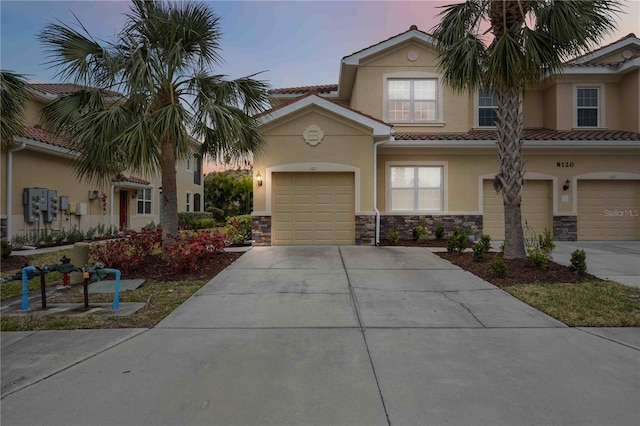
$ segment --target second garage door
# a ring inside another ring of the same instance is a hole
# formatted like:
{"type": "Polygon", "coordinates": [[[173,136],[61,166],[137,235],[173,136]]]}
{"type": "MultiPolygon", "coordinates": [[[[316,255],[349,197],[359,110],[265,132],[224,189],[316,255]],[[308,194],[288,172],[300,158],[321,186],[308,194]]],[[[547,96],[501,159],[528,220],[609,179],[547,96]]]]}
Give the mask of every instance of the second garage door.
{"type": "Polygon", "coordinates": [[[633,240],[640,239],[640,182],[619,180],[613,181],[591,180],[578,180],[577,192],[578,232],[578,240],[633,240]]]}
{"type": "MultiPolygon", "coordinates": [[[[531,180],[525,182],[522,199],[522,214],[523,226],[525,222],[532,228],[536,235],[542,234],[545,229],[552,231],[552,202],[551,181],[541,180],[531,180]]],[[[495,192],[493,185],[493,180],[485,180],[483,184],[483,232],[495,239],[501,240],[504,239],[504,211],[502,195],[495,192]]]]}
{"type": "Polygon", "coordinates": [[[355,238],[355,214],[354,177],[353,173],[318,173],[273,173],[272,208],[272,243],[277,245],[294,244],[354,244],[355,238]]]}

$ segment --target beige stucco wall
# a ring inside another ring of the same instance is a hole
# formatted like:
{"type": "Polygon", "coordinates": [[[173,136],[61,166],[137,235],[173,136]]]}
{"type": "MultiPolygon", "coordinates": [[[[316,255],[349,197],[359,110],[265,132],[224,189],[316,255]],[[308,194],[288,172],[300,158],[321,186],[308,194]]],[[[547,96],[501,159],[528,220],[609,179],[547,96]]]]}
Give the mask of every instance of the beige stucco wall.
{"type": "Polygon", "coordinates": [[[267,169],[301,163],[306,163],[302,169],[295,171],[309,171],[313,166],[318,170],[329,170],[337,171],[343,166],[359,169],[360,181],[360,206],[355,206],[357,212],[373,210],[373,192],[371,183],[373,179],[373,140],[370,129],[317,107],[311,107],[264,127],[263,131],[266,141],[265,152],[254,161],[254,212],[258,214],[267,212],[267,199],[271,185],[267,169]],[[303,133],[310,124],[318,125],[324,133],[322,141],[314,147],[309,144],[303,139],[303,133]],[[265,184],[259,187],[255,178],[259,172],[265,184]]]}
{"type": "Polygon", "coordinates": [[[545,96],[543,91],[539,90],[530,90],[525,92],[523,99],[523,126],[526,128],[540,128],[544,127],[544,119],[545,105],[544,100],[545,96]]]}
{"type": "Polygon", "coordinates": [[[620,88],[619,92],[625,101],[625,105],[620,112],[620,129],[633,132],[640,132],[640,70],[636,70],[625,75],[620,82],[620,88]]]}
{"type": "MultiPolygon", "coordinates": [[[[386,211],[387,186],[385,180],[388,162],[404,162],[417,164],[423,162],[446,164],[448,190],[446,196],[448,200],[448,208],[444,213],[460,214],[465,213],[477,213],[482,195],[479,185],[479,177],[497,173],[499,169],[496,152],[492,149],[468,149],[462,150],[423,148],[396,148],[380,147],[377,168],[379,179],[377,183],[378,199],[378,207],[382,212],[386,211]]],[[[578,156],[575,150],[562,149],[552,153],[548,150],[534,149],[524,149],[525,172],[532,173],[531,178],[556,179],[555,195],[556,213],[562,214],[574,211],[573,190],[563,191],[562,187],[567,178],[573,183],[575,177],[590,173],[607,172],[608,177],[620,172],[640,174],[640,152],[636,150],[601,150],[581,149],[578,156]],[[570,197],[563,203],[562,194],[570,197]],[[566,167],[558,167],[558,162],[565,163],[566,167]]]]}
{"type": "MultiPolygon", "coordinates": [[[[358,68],[352,93],[350,107],[384,121],[388,121],[384,115],[385,76],[397,78],[411,78],[413,73],[430,73],[431,77],[436,77],[440,74],[437,66],[437,54],[434,50],[413,42],[409,42],[390,52],[384,52],[376,57],[370,58],[358,68]],[[411,50],[418,54],[417,60],[412,62],[407,57],[411,50]]],[[[395,132],[461,132],[468,131],[473,125],[472,117],[468,113],[470,104],[473,98],[466,92],[455,92],[449,87],[442,84],[442,111],[441,123],[435,124],[394,124],[395,132]]]]}
{"type": "MultiPolygon", "coordinates": [[[[176,167],[176,178],[178,197],[178,212],[182,212],[186,211],[186,194],[187,192],[191,193],[191,207],[190,211],[194,212],[194,195],[199,193],[201,197],[200,206],[200,211],[204,211],[203,186],[194,184],[195,159],[191,153],[190,168],[187,168],[187,161],[183,160],[179,161],[176,167]]],[[[204,183],[204,177],[201,177],[201,182],[204,183]]]]}

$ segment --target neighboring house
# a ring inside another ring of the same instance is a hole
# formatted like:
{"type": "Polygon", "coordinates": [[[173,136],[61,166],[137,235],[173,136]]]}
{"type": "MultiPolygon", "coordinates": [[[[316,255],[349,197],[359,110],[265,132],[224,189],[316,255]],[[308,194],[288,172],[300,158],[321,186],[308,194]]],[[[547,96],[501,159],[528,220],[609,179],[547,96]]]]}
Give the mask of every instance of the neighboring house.
{"type": "MultiPolygon", "coordinates": [[[[161,201],[161,176],[135,176],[127,171],[114,177],[105,185],[92,184],[81,180],[75,175],[74,164],[77,157],[67,141],[59,139],[45,129],[41,122],[40,112],[44,106],[62,94],[77,90],[81,87],[71,84],[29,84],[30,99],[26,108],[24,134],[16,137],[14,148],[2,153],[1,164],[5,171],[1,174],[0,187],[2,191],[1,211],[2,237],[10,240],[15,236],[27,237],[34,232],[80,229],[84,232],[99,225],[138,230],[151,222],[162,223],[161,201]]],[[[178,197],[178,211],[203,211],[203,195],[202,160],[195,154],[176,166],[178,197]]],[[[194,153],[199,146],[194,139],[194,153]]]]}
{"type": "MultiPolygon", "coordinates": [[[[430,35],[412,26],[410,30],[342,58],[337,84],[272,90],[273,108],[260,117],[267,144],[264,155],[256,160],[254,167],[253,237],[256,245],[285,244],[374,244],[395,228],[406,238],[411,238],[413,227],[424,217],[432,232],[441,222],[450,230],[455,226],[465,226],[503,240],[504,234],[502,198],[493,188],[494,175],[499,171],[494,126],[496,104],[491,93],[481,90],[474,93],[456,92],[444,84],[437,63],[437,53],[430,35]]],[[[548,228],[556,240],[640,240],[640,40],[633,34],[566,63],[560,74],[549,75],[539,87],[526,91],[523,108],[525,179],[522,208],[523,220],[538,235],[548,228]]]]}

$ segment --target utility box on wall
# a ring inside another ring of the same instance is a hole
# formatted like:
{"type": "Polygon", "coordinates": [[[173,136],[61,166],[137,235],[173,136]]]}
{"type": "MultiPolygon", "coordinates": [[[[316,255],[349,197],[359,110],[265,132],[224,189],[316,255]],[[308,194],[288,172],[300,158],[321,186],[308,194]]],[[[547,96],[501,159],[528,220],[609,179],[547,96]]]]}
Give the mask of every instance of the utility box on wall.
{"type": "Polygon", "coordinates": [[[47,199],[48,191],[46,188],[23,188],[23,195],[24,217],[25,222],[30,223],[38,222],[40,217],[41,211],[47,211],[48,205],[47,199]]]}
{"type": "Polygon", "coordinates": [[[86,215],[87,213],[87,203],[77,203],[76,206],[75,214],[78,215],[86,215]]]}
{"type": "Polygon", "coordinates": [[[58,216],[57,214],[58,208],[58,199],[56,190],[47,190],[47,209],[44,216],[44,222],[50,223],[56,221],[58,216]]]}

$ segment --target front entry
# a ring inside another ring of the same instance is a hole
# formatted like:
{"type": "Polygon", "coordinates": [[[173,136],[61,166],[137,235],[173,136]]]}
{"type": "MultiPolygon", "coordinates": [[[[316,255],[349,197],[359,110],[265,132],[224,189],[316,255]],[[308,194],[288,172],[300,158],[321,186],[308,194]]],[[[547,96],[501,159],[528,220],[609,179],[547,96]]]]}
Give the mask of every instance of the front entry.
{"type": "Polygon", "coordinates": [[[119,193],[119,226],[120,230],[128,229],[128,208],[129,204],[128,191],[120,190],[119,193]]]}

